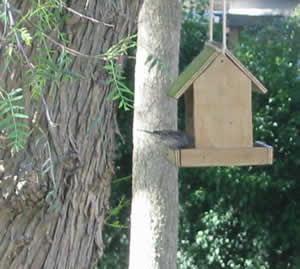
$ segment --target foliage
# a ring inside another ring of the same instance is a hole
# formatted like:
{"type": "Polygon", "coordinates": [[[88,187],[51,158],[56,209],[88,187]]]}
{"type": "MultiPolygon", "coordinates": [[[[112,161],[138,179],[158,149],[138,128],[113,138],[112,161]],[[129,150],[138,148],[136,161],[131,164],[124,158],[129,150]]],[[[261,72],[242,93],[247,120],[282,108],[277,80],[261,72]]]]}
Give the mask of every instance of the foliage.
{"type": "Polygon", "coordinates": [[[107,70],[111,77],[108,81],[108,85],[112,85],[112,89],[107,99],[119,100],[119,108],[123,108],[126,112],[134,107],[132,105],[133,101],[132,97],[134,92],[128,88],[124,81],[126,77],[122,75],[123,71],[122,62],[127,56],[129,50],[136,47],[136,35],[132,35],[119,41],[116,45],[113,46],[106,52],[102,55],[107,62],[107,64],[104,68],[107,70]]]}
{"type": "Polygon", "coordinates": [[[104,69],[107,70],[111,77],[108,81],[108,83],[113,85],[113,87],[109,95],[108,94],[108,99],[115,100],[120,100],[119,103],[119,108],[124,108],[125,112],[133,108],[132,102],[133,102],[132,98],[126,96],[128,95],[132,96],[133,94],[132,89],[131,91],[123,81],[127,78],[126,77],[122,75],[123,71],[120,66],[116,64],[111,60],[108,65],[105,66],[104,69]]]}
{"type": "Polygon", "coordinates": [[[240,54],[244,55],[241,60],[249,63],[249,67],[255,74],[259,74],[260,78],[269,90],[268,97],[256,100],[257,108],[257,116],[255,119],[255,135],[271,143],[274,147],[276,159],[273,168],[269,173],[272,179],[269,183],[268,195],[272,195],[275,199],[270,204],[274,206],[269,209],[273,217],[277,219],[276,223],[270,222],[267,226],[273,235],[272,238],[272,260],[270,263],[270,268],[282,268],[283,264],[288,265],[292,268],[293,261],[299,252],[300,238],[299,220],[300,216],[298,208],[300,200],[296,190],[299,189],[298,174],[298,168],[300,156],[299,129],[299,111],[300,97],[299,93],[300,85],[299,77],[300,73],[299,59],[300,53],[300,17],[295,16],[286,21],[284,20],[275,21],[272,25],[261,30],[255,39],[249,42],[247,32],[244,36],[244,43],[239,50],[240,54]],[[244,53],[244,46],[249,46],[248,53],[244,53]]]}
{"type": "MultiPolygon", "coordinates": [[[[111,76],[107,83],[113,86],[109,98],[113,100],[119,100],[119,107],[128,110],[132,107],[132,97],[133,93],[124,82],[125,78],[122,74],[122,65],[117,61],[127,54],[129,49],[135,47],[136,43],[135,40],[136,36],[132,36],[125,38],[101,55],[83,55],[67,47],[69,43],[66,33],[62,29],[63,26],[70,17],[70,13],[65,12],[70,11],[62,0],[32,1],[31,5],[26,14],[20,14],[19,10],[10,6],[10,0],[5,0],[0,5],[0,19],[4,26],[3,32],[1,36],[1,44],[4,48],[5,64],[4,72],[13,70],[13,65],[22,64],[27,67],[27,73],[24,79],[26,83],[22,92],[30,90],[32,99],[36,101],[42,98],[48,119],[51,125],[53,123],[49,117],[48,108],[43,96],[44,87],[50,87],[50,91],[59,90],[60,81],[78,79],[84,76],[70,71],[70,65],[72,61],[71,54],[80,57],[88,57],[103,60],[107,63],[105,68],[111,76]],[[26,47],[31,47],[34,42],[35,50],[34,56],[29,58],[26,53],[26,47]],[[53,45],[59,47],[61,51],[53,49],[53,45]],[[51,38],[47,33],[51,32],[51,38]]],[[[11,145],[15,151],[23,148],[26,141],[25,135],[18,135],[9,132],[8,137],[14,139],[11,145]]],[[[9,99],[2,99],[10,96],[9,92],[14,90],[8,89],[1,94],[2,102],[10,103],[9,99]]],[[[16,113],[10,113],[11,117],[15,117],[16,113]]],[[[17,131],[21,129],[14,129],[17,131]]]]}
{"type": "Polygon", "coordinates": [[[226,209],[221,200],[215,207],[205,212],[198,226],[200,228],[195,237],[195,241],[192,246],[188,245],[185,247],[181,248],[180,252],[183,252],[179,258],[182,268],[206,268],[254,268],[267,268],[266,260],[267,254],[265,250],[265,243],[268,238],[269,234],[263,230],[258,233],[254,234],[253,231],[256,227],[257,223],[246,223],[240,218],[240,214],[233,207],[226,209]],[[186,256],[190,259],[189,264],[185,260],[186,256]],[[185,249],[188,249],[188,253],[184,253],[185,249]],[[202,251],[204,255],[199,254],[199,251],[202,251]]]}
{"type": "MultiPolygon", "coordinates": [[[[61,80],[71,80],[80,76],[68,70],[71,62],[71,58],[68,52],[63,50],[60,54],[51,48],[52,43],[49,42],[49,37],[46,33],[50,31],[55,33],[58,42],[62,42],[60,43],[65,46],[68,42],[63,31],[60,30],[61,23],[65,21],[67,17],[62,10],[63,2],[58,0],[49,0],[44,2],[38,1],[32,1],[32,8],[16,23],[15,28],[22,33],[20,36],[26,46],[31,46],[31,44],[34,40],[37,50],[34,57],[27,60],[26,64],[32,67],[28,71],[29,79],[28,77],[29,84],[27,85],[31,90],[33,99],[38,100],[47,84],[50,84],[52,89],[54,88],[58,88],[61,80]],[[27,24],[31,25],[32,34],[31,35],[23,25],[27,24]]],[[[18,47],[16,48],[19,50],[22,48],[18,47]]]]}
{"type": "MultiPolygon", "coordinates": [[[[33,134],[33,130],[29,131],[26,122],[35,123],[34,129],[39,129],[42,136],[30,142],[42,149],[38,152],[43,156],[38,156],[46,159],[41,166],[42,175],[47,175],[51,181],[47,182],[53,187],[44,200],[54,207],[49,209],[58,209],[57,187],[55,181],[55,165],[61,161],[54,159],[55,152],[51,146],[53,141],[49,142],[47,132],[43,131],[39,125],[28,117],[24,112],[23,95],[26,91],[26,103],[41,101],[46,111],[45,115],[50,122],[46,100],[44,99],[45,89],[52,91],[59,90],[61,81],[83,78],[81,74],[76,74],[70,71],[72,50],[68,48],[69,42],[64,31],[68,26],[66,21],[70,18],[70,13],[66,11],[65,1],[58,0],[36,1],[28,1],[26,8],[26,14],[21,14],[20,10],[10,7],[10,0],[3,0],[0,6],[1,31],[0,42],[1,52],[5,51],[7,57],[3,57],[6,61],[5,70],[1,70],[1,78],[5,71],[12,71],[16,65],[21,65],[27,71],[22,79],[24,89],[0,89],[0,128],[6,139],[12,140],[9,144],[15,152],[25,147],[27,135],[33,134]],[[27,99],[30,95],[31,91],[31,100],[27,99]]],[[[127,59],[128,50],[135,47],[135,36],[131,36],[122,40],[103,54],[95,55],[83,55],[73,50],[73,55],[101,61],[105,63],[105,68],[111,77],[107,82],[107,86],[111,86],[112,90],[108,98],[119,101],[119,107],[129,111],[131,107],[133,92],[129,89],[124,80],[122,59],[127,59]]],[[[129,200],[123,197],[109,213],[105,223],[109,226],[127,229],[126,223],[122,228],[121,222],[116,220],[123,209],[128,208],[129,200]]],[[[16,1],[20,6],[22,1],[16,1]]]]}
{"type": "Polygon", "coordinates": [[[0,125],[1,131],[5,134],[5,138],[12,141],[8,143],[9,148],[10,146],[14,152],[17,152],[24,147],[24,142],[29,134],[29,129],[28,125],[23,121],[29,117],[24,114],[23,93],[23,89],[20,88],[11,90],[8,94],[4,89],[0,88],[0,125]]]}
{"type": "MultiPolygon", "coordinates": [[[[31,90],[33,99],[37,100],[42,96],[42,92],[47,84],[58,87],[59,81],[72,75],[67,70],[70,59],[66,53],[62,53],[57,57],[53,57],[58,53],[50,49],[48,40],[46,39],[47,35],[43,32],[51,30],[57,31],[58,35],[61,39],[60,41],[65,42],[61,33],[57,27],[61,21],[59,14],[61,14],[60,1],[50,0],[43,3],[36,1],[32,1],[32,8],[28,9],[27,13],[16,22],[16,18],[20,11],[10,6],[10,1],[5,0],[1,6],[2,9],[0,17],[4,25],[4,29],[1,40],[4,45],[4,56],[5,62],[3,73],[7,71],[12,71],[15,65],[21,64],[27,67],[27,75],[23,81],[27,81],[27,85],[23,85],[24,90],[18,89],[17,90],[11,89],[2,90],[2,103],[11,104],[10,117],[5,120],[16,123],[14,130],[8,130],[8,126],[4,126],[7,132],[5,137],[14,139],[9,145],[13,150],[17,151],[24,148],[26,142],[26,138],[30,133],[27,129],[24,133],[25,125],[18,120],[22,115],[22,119],[27,119],[29,115],[25,115],[24,106],[18,103],[18,110],[23,110],[23,113],[15,113],[16,107],[12,105],[12,101],[19,101],[23,99],[24,92],[31,90]],[[37,52],[34,57],[29,58],[26,53],[25,47],[31,47],[33,42],[36,44],[37,52]],[[29,32],[28,24],[32,26],[29,32]],[[23,130],[19,128],[21,123],[23,130]],[[18,94],[17,98],[14,94],[18,94]],[[33,25],[32,21],[36,22],[33,25]]],[[[45,101],[43,105],[47,106],[45,101]]]]}
{"type": "MultiPolygon", "coordinates": [[[[197,56],[202,49],[205,43],[208,39],[208,12],[202,7],[208,5],[208,0],[196,0],[192,2],[192,6],[187,6],[183,5],[183,20],[181,30],[180,56],[180,71],[192,61],[195,56],[197,56]]],[[[214,41],[221,41],[222,37],[222,31],[221,33],[222,26],[219,24],[214,24],[214,41]]]]}
{"type": "Polygon", "coordinates": [[[180,68],[181,70],[192,61],[192,60],[199,52],[203,48],[204,44],[207,39],[208,21],[205,17],[205,11],[201,8],[203,3],[195,1],[194,2],[193,8],[183,6],[183,21],[181,29],[180,57],[180,68]]]}
{"type": "Polygon", "coordinates": [[[28,31],[24,26],[23,28],[21,28],[18,30],[20,34],[21,39],[23,40],[26,46],[31,46],[32,37],[28,31]]]}

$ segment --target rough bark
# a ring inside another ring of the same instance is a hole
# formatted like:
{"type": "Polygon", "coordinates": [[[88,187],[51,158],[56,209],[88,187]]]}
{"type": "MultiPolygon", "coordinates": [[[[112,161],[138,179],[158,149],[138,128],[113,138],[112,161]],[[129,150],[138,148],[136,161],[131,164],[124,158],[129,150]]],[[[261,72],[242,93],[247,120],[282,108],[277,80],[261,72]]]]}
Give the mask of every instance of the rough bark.
{"type": "Polygon", "coordinates": [[[177,128],[177,104],[175,100],[166,96],[166,90],[172,81],[177,76],[178,70],[179,40],[180,34],[180,3],[176,0],[145,0],[139,15],[138,29],[137,58],[135,76],[134,130],[133,171],[133,194],[131,218],[130,255],[129,269],[176,269],[177,234],[178,230],[178,195],[177,168],[168,163],[165,158],[167,149],[148,133],[139,131],[139,129],[152,131],[157,130],[177,128]],[[151,63],[145,64],[149,56],[164,64],[157,64],[150,70],[151,63]]]}
{"type": "MultiPolygon", "coordinates": [[[[21,86],[26,89],[26,112],[33,118],[35,114],[35,122],[28,122],[32,128],[32,134],[29,138],[25,151],[12,155],[2,134],[0,138],[0,171],[1,175],[0,220],[0,268],[30,268],[37,269],[90,268],[100,257],[103,247],[101,234],[110,194],[110,184],[113,173],[114,137],[116,128],[115,113],[115,104],[106,98],[111,88],[105,82],[109,76],[102,67],[106,64],[98,59],[74,57],[71,66],[72,71],[80,74],[85,78],[71,82],[61,82],[59,89],[46,87],[43,93],[52,119],[56,126],[50,126],[46,116],[45,105],[30,98],[30,91],[24,82],[26,66],[14,66],[13,72],[9,72],[1,77],[1,86],[7,90],[21,86]],[[44,149],[48,140],[54,162],[54,178],[50,174],[42,175],[41,166],[49,156],[44,149]],[[53,196],[53,179],[57,187],[57,197],[53,196]],[[40,128],[44,130],[45,140],[38,140],[42,135],[40,128]],[[17,186],[19,182],[23,182],[23,188],[17,186]]],[[[69,0],[68,6],[86,15],[97,19],[105,23],[96,23],[74,16],[64,27],[71,42],[69,46],[83,54],[99,55],[123,38],[134,33],[136,25],[136,18],[141,0],[122,0],[118,1],[108,0],[91,0],[87,1],[69,0]]],[[[12,6],[24,11],[30,7],[31,1],[12,1],[12,6]]],[[[56,45],[49,43],[50,48],[58,51],[57,56],[61,50],[56,45]]],[[[36,47],[27,51],[29,57],[34,56],[36,47]]],[[[4,64],[1,58],[0,65],[4,64]]]]}

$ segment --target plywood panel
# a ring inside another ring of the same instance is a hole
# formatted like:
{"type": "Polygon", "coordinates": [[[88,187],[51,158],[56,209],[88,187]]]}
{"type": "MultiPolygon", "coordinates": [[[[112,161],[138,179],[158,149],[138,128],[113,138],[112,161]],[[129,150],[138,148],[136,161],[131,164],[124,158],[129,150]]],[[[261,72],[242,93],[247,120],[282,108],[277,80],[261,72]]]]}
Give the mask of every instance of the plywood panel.
{"type": "Polygon", "coordinates": [[[209,148],[196,149],[192,149],[170,150],[168,160],[178,167],[192,167],[215,166],[235,166],[258,165],[265,165],[272,164],[273,160],[273,149],[269,146],[264,147],[244,148],[219,149],[209,148]]]}
{"type": "Polygon", "coordinates": [[[194,136],[194,117],[193,119],[194,108],[193,97],[194,99],[193,90],[193,85],[191,85],[184,95],[185,111],[185,128],[187,133],[193,136],[194,136]]]}
{"type": "Polygon", "coordinates": [[[246,147],[252,147],[253,143],[252,134],[251,84],[251,80],[232,63],[229,59],[221,54],[210,66],[202,76],[197,79],[194,84],[194,113],[195,142],[196,148],[209,147],[223,148],[246,147]]]}
{"type": "Polygon", "coordinates": [[[226,50],[226,54],[229,58],[237,67],[241,69],[242,72],[251,80],[253,84],[252,86],[252,90],[256,91],[263,94],[267,92],[268,91],[264,86],[240,61],[228,50],[226,50]]]}

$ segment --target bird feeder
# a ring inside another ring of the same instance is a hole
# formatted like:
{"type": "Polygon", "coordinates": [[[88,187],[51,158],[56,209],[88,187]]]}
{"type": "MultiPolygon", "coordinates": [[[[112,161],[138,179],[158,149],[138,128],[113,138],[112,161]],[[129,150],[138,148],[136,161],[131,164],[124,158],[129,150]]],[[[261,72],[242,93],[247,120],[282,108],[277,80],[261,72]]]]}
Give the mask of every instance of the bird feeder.
{"type": "Polygon", "coordinates": [[[266,93],[267,89],[253,76],[231,52],[226,49],[224,55],[218,45],[209,42],[202,51],[177,79],[173,84],[168,91],[168,95],[177,99],[184,95],[186,119],[186,132],[194,137],[195,141],[195,148],[185,149],[169,150],[168,159],[174,164],[179,167],[218,166],[249,165],[257,165],[272,164],[273,154],[273,148],[261,142],[256,143],[257,146],[253,146],[252,115],[252,104],[251,99],[253,90],[260,93],[266,93]]]}
{"type": "MultiPolygon", "coordinates": [[[[265,94],[267,90],[251,73],[226,47],[226,38],[224,34],[223,39],[223,46],[217,43],[212,40],[212,26],[210,29],[210,41],[207,42],[203,50],[174,82],[168,90],[168,95],[177,99],[184,95],[186,120],[186,132],[194,137],[195,141],[195,147],[187,149],[170,149],[168,153],[168,160],[172,163],[179,167],[224,166],[263,165],[272,164],[273,156],[273,148],[262,142],[253,143],[252,112],[252,91],[265,94]]],[[[226,21],[223,29],[226,27],[226,21]]]]}

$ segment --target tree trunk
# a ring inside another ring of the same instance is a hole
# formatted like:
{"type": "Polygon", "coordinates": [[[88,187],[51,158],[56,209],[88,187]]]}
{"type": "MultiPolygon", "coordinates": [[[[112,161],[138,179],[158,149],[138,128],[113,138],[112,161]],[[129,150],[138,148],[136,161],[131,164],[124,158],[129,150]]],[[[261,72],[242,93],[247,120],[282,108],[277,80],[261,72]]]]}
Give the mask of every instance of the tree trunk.
{"type": "MultiPolygon", "coordinates": [[[[102,237],[101,233],[110,195],[110,184],[113,173],[114,137],[116,127],[114,103],[107,99],[111,87],[105,83],[109,77],[103,67],[106,62],[91,58],[77,56],[72,58],[71,71],[81,74],[83,79],[60,83],[59,88],[44,87],[43,92],[47,105],[30,98],[31,93],[24,78],[27,67],[14,65],[14,70],[0,77],[1,87],[8,90],[22,86],[25,90],[26,111],[32,119],[28,122],[32,128],[32,133],[24,151],[13,155],[7,146],[3,134],[0,138],[0,171],[1,175],[0,224],[0,268],[11,269],[31,268],[36,269],[91,268],[99,258],[103,249],[102,237]],[[42,165],[48,158],[53,163],[48,174],[41,174],[42,165]],[[55,124],[51,126],[46,107],[48,107],[50,118],[55,124]]],[[[95,18],[104,23],[95,23],[73,14],[64,27],[68,32],[69,46],[83,54],[96,55],[103,53],[123,38],[134,33],[136,29],[136,18],[141,0],[91,0],[87,1],[69,0],[68,6],[88,16],[95,18]]],[[[32,1],[11,1],[13,7],[20,9],[24,13],[30,6],[32,1]]],[[[57,50],[56,58],[60,53],[60,48],[48,40],[50,49],[57,50]]],[[[27,51],[29,58],[35,55],[37,47],[27,51]]],[[[53,39],[56,33],[48,33],[53,39]]],[[[3,68],[3,57],[0,62],[3,68]]]]}
{"type": "Polygon", "coordinates": [[[147,133],[139,130],[150,130],[177,129],[177,102],[166,95],[167,88],[177,75],[178,71],[178,64],[181,11],[179,2],[175,0],[145,0],[139,15],[138,28],[137,58],[135,76],[134,130],[133,171],[133,194],[131,218],[130,257],[129,269],[176,269],[177,234],[178,230],[178,187],[177,168],[168,163],[165,157],[168,149],[147,133]],[[146,62],[149,56],[153,57],[147,64],[146,62]],[[156,62],[152,69],[150,65],[156,62]]]}

